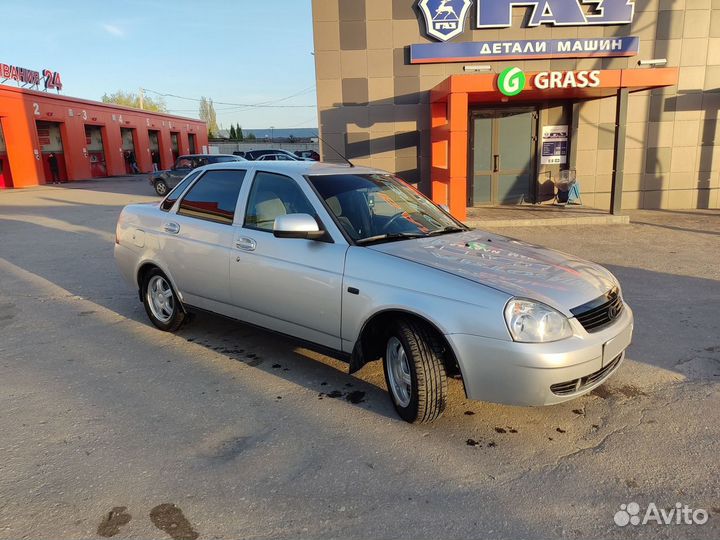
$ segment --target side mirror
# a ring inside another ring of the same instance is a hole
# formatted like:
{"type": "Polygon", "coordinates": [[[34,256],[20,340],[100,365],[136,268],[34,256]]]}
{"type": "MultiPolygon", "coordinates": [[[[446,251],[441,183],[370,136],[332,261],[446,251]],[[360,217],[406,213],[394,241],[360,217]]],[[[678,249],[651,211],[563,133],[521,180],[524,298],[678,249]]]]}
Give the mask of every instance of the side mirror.
{"type": "Polygon", "coordinates": [[[279,216],[275,219],[273,233],[276,238],[306,239],[316,240],[321,238],[325,235],[325,231],[321,231],[315,218],[307,214],[288,214],[279,216]]]}

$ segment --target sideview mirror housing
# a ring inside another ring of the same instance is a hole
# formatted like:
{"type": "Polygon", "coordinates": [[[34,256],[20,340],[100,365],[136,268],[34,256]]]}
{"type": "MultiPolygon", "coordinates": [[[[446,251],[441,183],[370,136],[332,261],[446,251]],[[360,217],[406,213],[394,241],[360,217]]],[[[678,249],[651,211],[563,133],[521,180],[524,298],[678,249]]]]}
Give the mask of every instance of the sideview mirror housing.
{"type": "Polygon", "coordinates": [[[325,231],[321,230],[315,218],[308,214],[289,214],[278,216],[275,220],[273,233],[276,238],[307,239],[316,240],[321,238],[325,235],[325,231]]]}

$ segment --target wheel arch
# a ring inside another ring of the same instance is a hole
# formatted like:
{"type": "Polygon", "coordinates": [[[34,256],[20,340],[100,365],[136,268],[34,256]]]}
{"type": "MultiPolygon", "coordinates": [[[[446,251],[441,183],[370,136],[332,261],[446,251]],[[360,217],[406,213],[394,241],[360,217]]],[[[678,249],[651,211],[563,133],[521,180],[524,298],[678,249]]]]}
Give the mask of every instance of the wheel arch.
{"type": "Polygon", "coordinates": [[[141,262],[138,266],[135,277],[140,301],[143,302],[143,294],[142,287],[144,279],[148,272],[155,268],[163,272],[168,279],[175,293],[180,301],[180,305],[183,311],[187,313],[187,310],[171,273],[169,272],[159,264],[151,260],[146,260],[141,262]]]}
{"type": "Polygon", "coordinates": [[[454,350],[437,324],[426,317],[415,312],[400,308],[387,308],[372,314],[364,323],[353,348],[350,364],[350,373],[354,373],[370,362],[377,360],[383,356],[388,330],[393,322],[402,318],[411,319],[425,326],[430,329],[443,346],[443,362],[448,376],[462,375],[454,350]]]}

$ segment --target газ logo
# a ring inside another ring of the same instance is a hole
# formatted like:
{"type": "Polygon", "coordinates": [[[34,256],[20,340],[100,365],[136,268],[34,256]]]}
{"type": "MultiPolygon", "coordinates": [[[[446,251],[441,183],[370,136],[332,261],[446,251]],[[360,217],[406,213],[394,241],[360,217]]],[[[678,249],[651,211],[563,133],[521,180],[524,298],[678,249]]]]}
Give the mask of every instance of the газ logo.
{"type": "Polygon", "coordinates": [[[420,0],[418,6],[425,19],[427,34],[441,41],[446,41],[462,33],[464,29],[464,25],[467,14],[471,5],[471,0],[420,0]]]}
{"type": "Polygon", "coordinates": [[[520,94],[525,88],[527,81],[526,77],[522,70],[516,67],[509,67],[498,75],[498,88],[503,95],[511,97],[520,94]]]}
{"type": "Polygon", "coordinates": [[[512,8],[516,6],[521,7],[532,7],[532,13],[528,23],[528,27],[534,27],[544,24],[562,26],[607,25],[616,24],[627,24],[632,23],[634,16],[635,0],[477,0],[477,28],[504,28],[512,26],[512,8]]]}

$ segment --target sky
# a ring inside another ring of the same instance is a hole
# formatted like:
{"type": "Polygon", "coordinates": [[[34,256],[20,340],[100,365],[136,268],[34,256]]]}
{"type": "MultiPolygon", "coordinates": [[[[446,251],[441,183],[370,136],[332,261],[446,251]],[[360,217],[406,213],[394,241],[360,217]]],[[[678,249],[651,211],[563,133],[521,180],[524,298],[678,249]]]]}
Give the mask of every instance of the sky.
{"type": "MultiPolygon", "coordinates": [[[[2,0],[3,31],[0,35],[0,62],[39,71],[47,68],[62,73],[63,95],[99,100],[103,94],[120,90],[136,92],[143,87],[148,97],[158,97],[154,92],[198,99],[203,95],[214,99],[219,124],[225,128],[237,123],[246,128],[274,128],[317,127],[311,0],[166,0],[94,0],[52,0],[2,0]],[[290,96],[296,96],[275,104],[293,107],[250,108],[237,105],[273,102],[290,96]]],[[[197,117],[198,102],[166,97],[166,103],[172,114],[197,117]]]]}

